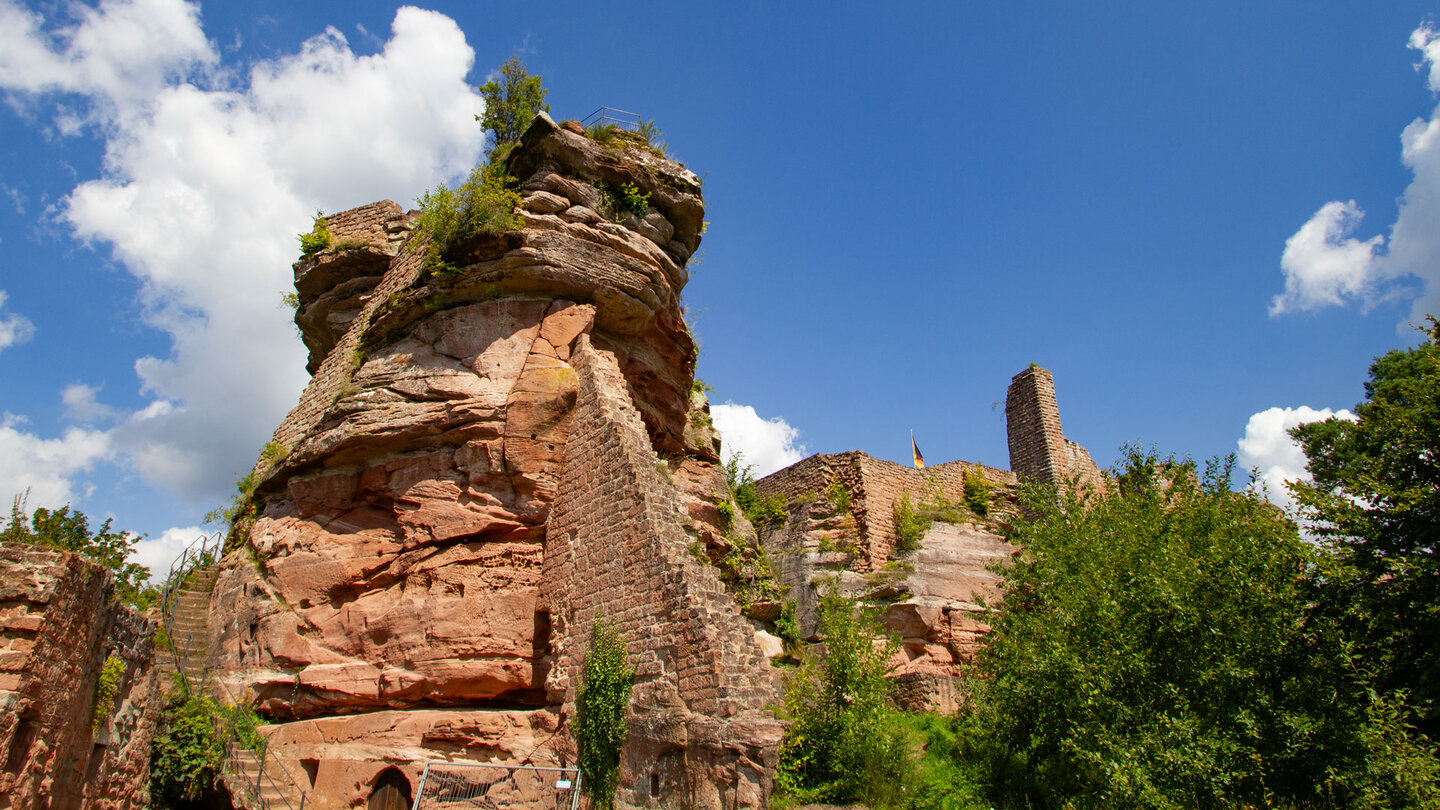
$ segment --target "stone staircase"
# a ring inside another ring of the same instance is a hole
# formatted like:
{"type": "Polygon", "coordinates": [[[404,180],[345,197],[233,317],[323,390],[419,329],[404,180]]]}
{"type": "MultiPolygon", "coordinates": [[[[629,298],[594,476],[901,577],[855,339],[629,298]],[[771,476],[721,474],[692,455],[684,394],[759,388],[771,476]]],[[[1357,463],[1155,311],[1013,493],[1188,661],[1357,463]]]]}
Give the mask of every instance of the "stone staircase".
{"type": "Polygon", "coordinates": [[[191,691],[198,690],[204,679],[207,657],[207,622],[209,602],[218,574],[218,566],[211,566],[196,569],[188,575],[175,595],[169,627],[171,655],[162,658],[161,671],[167,691],[174,682],[174,675],[181,672],[189,683],[191,691]]]}
{"type": "MultiPolygon", "coordinates": [[[[191,693],[207,691],[227,705],[234,701],[217,682],[208,681],[208,615],[211,596],[218,578],[218,566],[214,564],[195,568],[185,575],[182,583],[170,597],[168,623],[171,655],[161,657],[160,668],[167,691],[180,687],[176,674],[183,676],[191,693]]],[[[221,778],[236,807],[242,810],[302,810],[307,797],[284,768],[273,758],[264,759],[259,755],[233,742],[228,749],[221,778]]]]}
{"type": "Polygon", "coordinates": [[[232,746],[228,755],[223,779],[236,806],[252,810],[303,810],[307,796],[270,760],[262,763],[260,756],[254,752],[239,746],[232,746]]]}

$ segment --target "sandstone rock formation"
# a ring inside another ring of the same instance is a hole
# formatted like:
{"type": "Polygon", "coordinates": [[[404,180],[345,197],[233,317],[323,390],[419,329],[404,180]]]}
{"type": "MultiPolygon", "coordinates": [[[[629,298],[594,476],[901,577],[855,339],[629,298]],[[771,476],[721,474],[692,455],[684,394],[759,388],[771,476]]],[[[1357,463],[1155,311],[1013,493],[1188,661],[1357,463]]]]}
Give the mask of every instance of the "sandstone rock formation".
{"type": "Polygon", "coordinates": [[[149,805],[148,772],[150,749],[162,700],[155,668],[154,623],[115,601],[113,584],[107,570],[72,553],[16,543],[0,543],[0,755],[4,756],[0,779],[0,808],[139,810],[149,805]],[[118,678],[110,692],[96,688],[105,661],[113,659],[118,678]]]}
{"type": "Polygon", "coordinates": [[[314,378],[256,469],[258,517],[226,554],[211,606],[210,664],[230,693],[251,699],[273,721],[272,751],[308,780],[316,810],[362,804],[382,772],[397,765],[414,787],[426,758],[548,764],[574,760],[568,735],[578,672],[594,617],[617,621],[641,670],[632,702],[621,802],[638,806],[761,807],[766,802],[781,726],[766,709],[779,701],[755,634],[710,569],[685,550],[692,539],[715,533],[716,503],[728,497],[703,397],[692,393],[695,346],[682,319],[679,298],[704,220],[699,180],[685,168],[636,145],[597,143],[539,115],[508,159],[509,172],[520,179],[522,228],[456,245],[446,257],[461,273],[427,272],[425,244],[407,238],[414,219],[388,200],[326,218],[335,246],[295,265],[299,312],[314,378]],[[603,212],[605,196],[630,183],[650,198],[646,214],[603,212]]]}

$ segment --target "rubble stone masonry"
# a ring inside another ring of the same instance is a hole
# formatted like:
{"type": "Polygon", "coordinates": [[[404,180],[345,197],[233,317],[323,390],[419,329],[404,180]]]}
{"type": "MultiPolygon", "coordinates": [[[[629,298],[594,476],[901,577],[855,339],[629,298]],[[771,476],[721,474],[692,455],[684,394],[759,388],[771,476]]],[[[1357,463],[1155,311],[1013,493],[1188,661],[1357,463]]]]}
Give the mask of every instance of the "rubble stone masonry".
{"type": "Polygon", "coordinates": [[[162,698],[154,665],[153,622],[115,602],[110,573],[74,554],[25,544],[5,543],[0,544],[0,755],[4,756],[0,779],[0,808],[127,810],[148,806],[148,759],[162,698]],[[103,663],[112,656],[122,662],[123,672],[111,703],[96,709],[97,683],[103,663]]]}

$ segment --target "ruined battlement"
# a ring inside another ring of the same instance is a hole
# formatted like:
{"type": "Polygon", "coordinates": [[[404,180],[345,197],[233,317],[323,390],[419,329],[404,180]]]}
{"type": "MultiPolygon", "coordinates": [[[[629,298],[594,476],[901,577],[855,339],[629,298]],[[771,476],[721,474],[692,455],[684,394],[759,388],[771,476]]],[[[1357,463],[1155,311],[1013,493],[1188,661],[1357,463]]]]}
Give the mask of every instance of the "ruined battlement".
{"type": "Polygon", "coordinates": [[[1083,446],[1065,437],[1061,426],[1053,376],[1050,371],[1033,364],[1012,378],[1006,397],[1007,436],[1012,470],[1022,478],[1063,487],[1072,482],[1102,493],[1107,485],[1099,469],[1083,446]]]}

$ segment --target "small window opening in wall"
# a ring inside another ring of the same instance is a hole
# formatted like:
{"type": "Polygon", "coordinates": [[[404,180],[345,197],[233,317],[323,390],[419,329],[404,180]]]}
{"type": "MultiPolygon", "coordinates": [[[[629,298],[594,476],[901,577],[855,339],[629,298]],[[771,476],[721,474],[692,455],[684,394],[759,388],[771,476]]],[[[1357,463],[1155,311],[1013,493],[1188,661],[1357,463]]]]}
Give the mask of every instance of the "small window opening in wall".
{"type": "Polygon", "coordinates": [[[310,783],[311,788],[314,788],[318,775],[319,760],[311,758],[301,759],[301,765],[310,783]]]}
{"type": "Polygon", "coordinates": [[[12,744],[7,756],[5,769],[7,773],[18,774],[23,769],[28,759],[31,748],[36,738],[38,730],[37,722],[33,717],[21,718],[12,738],[12,744]]]}
{"type": "Polygon", "coordinates": [[[101,766],[105,758],[107,748],[104,743],[95,743],[93,747],[87,767],[86,781],[94,783],[98,779],[101,766]]]}
{"type": "Polygon", "coordinates": [[[659,772],[652,772],[650,775],[650,794],[651,798],[659,798],[660,794],[660,786],[661,782],[659,772]]]}

